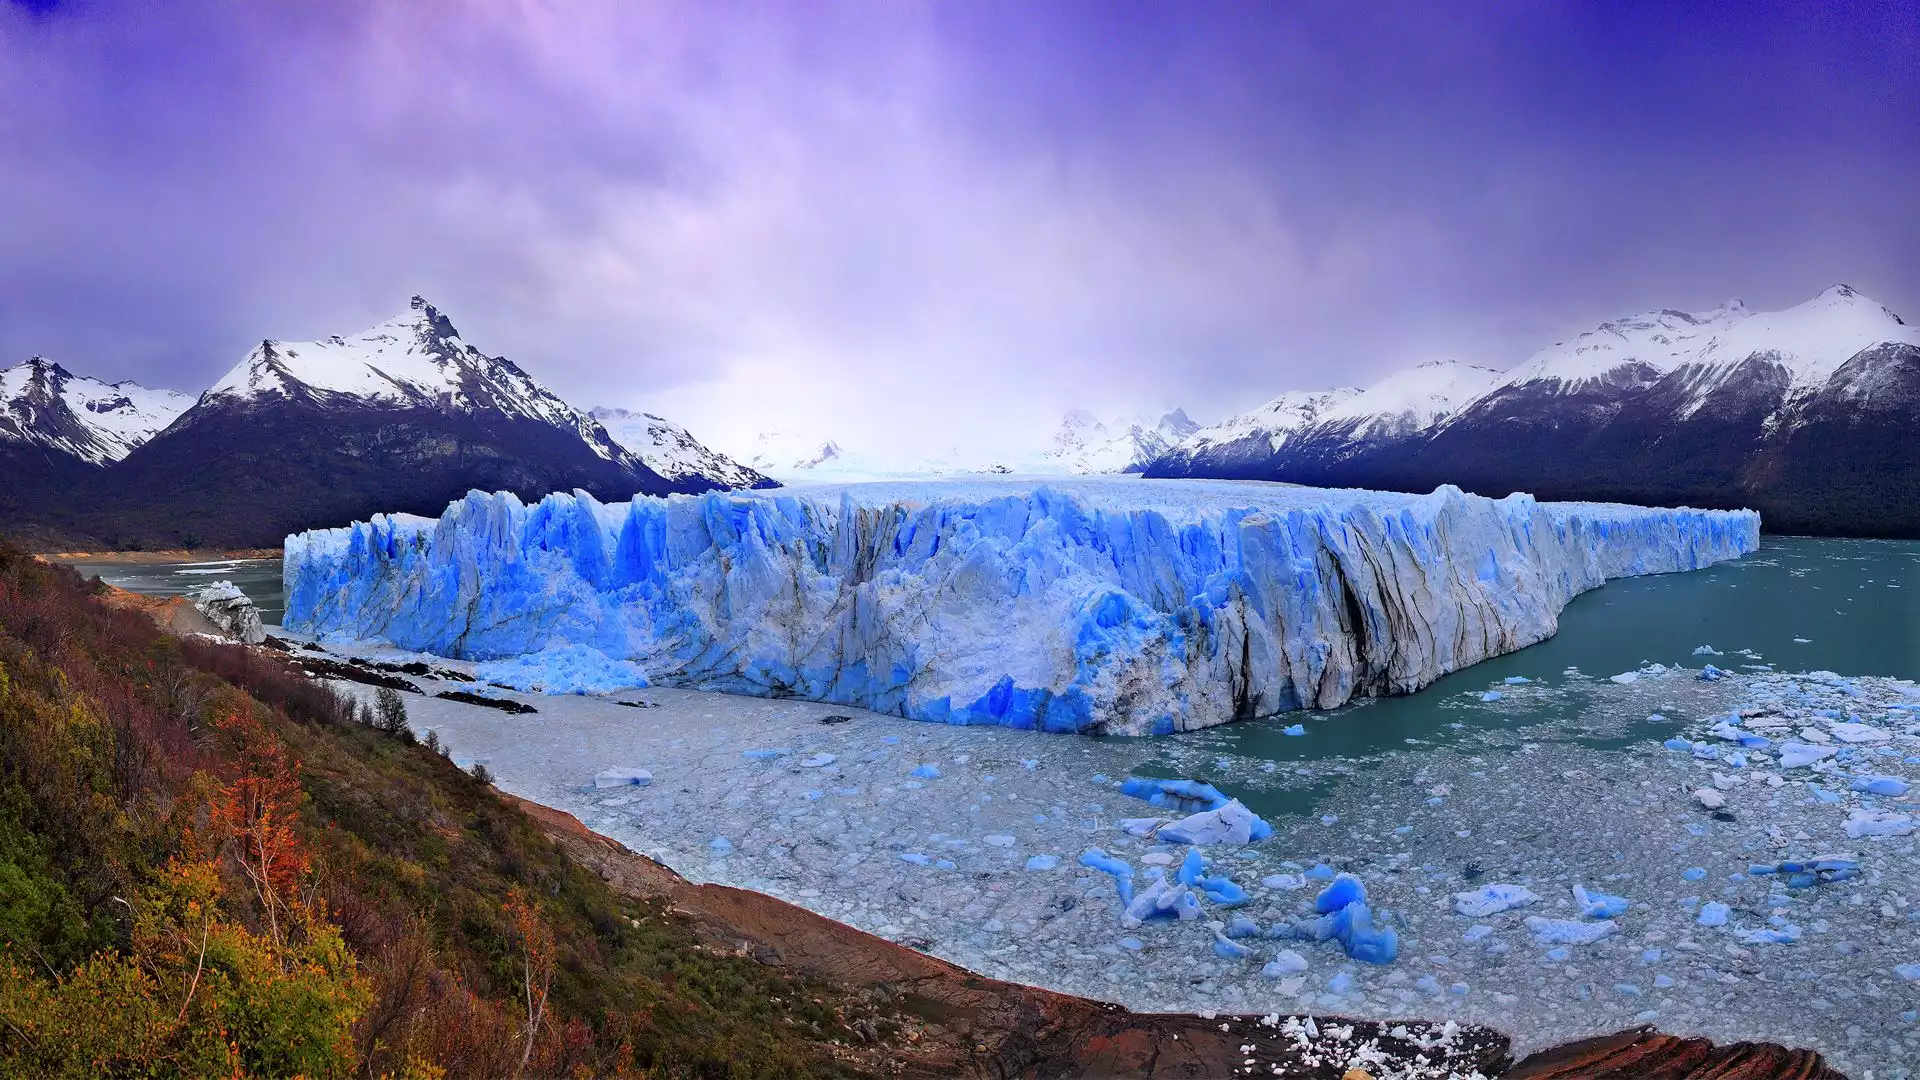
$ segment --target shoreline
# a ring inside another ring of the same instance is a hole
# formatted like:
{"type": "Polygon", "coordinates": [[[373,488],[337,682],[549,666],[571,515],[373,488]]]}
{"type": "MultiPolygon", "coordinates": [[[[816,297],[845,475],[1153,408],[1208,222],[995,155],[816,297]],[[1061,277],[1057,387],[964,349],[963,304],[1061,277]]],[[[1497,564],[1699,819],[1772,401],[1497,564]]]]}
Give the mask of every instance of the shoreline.
{"type": "Polygon", "coordinates": [[[254,548],[248,549],[114,551],[76,551],[35,553],[35,557],[45,561],[57,563],[90,562],[112,562],[134,564],[157,564],[181,562],[211,562],[282,558],[282,548],[254,548]]]}

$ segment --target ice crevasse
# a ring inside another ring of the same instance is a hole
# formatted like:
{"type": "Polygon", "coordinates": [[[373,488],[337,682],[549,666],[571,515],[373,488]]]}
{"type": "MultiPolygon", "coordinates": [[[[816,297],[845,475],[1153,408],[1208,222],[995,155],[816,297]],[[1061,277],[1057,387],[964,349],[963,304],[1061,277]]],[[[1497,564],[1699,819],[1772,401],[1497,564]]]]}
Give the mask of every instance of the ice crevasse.
{"type": "Polygon", "coordinates": [[[1239,482],[1047,479],[823,486],[601,503],[578,491],[526,505],[511,494],[470,493],[435,520],[399,514],[286,539],[287,626],[328,639],[374,640],[459,659],[490,660],[582,646],[639,666],[655,684],[849,704],[920,720],[1090,733],[1165,733],[1419,689],[1443,674],[1550,637],[1566,602],[1612,577],[1692,570],[1756,550],[1760,520],[1755,513],[1479,498],[1448,486],[1423,496],[1239,482]]]}

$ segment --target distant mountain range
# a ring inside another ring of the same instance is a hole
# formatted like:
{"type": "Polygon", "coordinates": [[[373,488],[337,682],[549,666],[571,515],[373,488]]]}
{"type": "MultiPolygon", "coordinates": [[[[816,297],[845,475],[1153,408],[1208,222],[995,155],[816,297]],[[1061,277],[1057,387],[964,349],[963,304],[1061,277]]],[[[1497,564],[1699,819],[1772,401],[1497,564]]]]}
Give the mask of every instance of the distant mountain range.
{"type": "Polygon", "coordinates": [[[125,383],[109,386],[77,377],[39,358],[0,373],[0,459],[15,474],[12,489],[0,495],[0,528],[45,543],[110,547],[275,547],[288,532],[390,512],[436,514],[469,489],[510,490],[528,498],[577,487],[604,499],[767,483],[662,419],[619,414],[619,438],[596,418],[569,405],[509,360],[485,354],[463,340],[446,315],[416,296],[402,314],[362,333],[310,342],[263,341],[197,400],[125,383]]]}
{"type": "Polygon", "coordinates": [[[1146,475],[1242,478],[1420,491],[1448,482],[1494,497],[1525,490],[1539,497],[1758,509],[1772,532],[1920,537],[1920,330],[1847,286],[1837,284],[1802,305],[1778,312],[1752,312],[1735,300],[1702,314],[1662,309],[1608,323],[1541,351],[1507,373],[1448,362],[1401,371],[1368,388],[1289,394],[1195,434],[1148,465],[1146,475]]]}
{"type": "Polygon", "coordinates": [[[999,474],[1060,475],[1137,473],[1201,427],[1178,408],[1159,416],[1145,415],[1103,419],[1082,409],[1067,412],[1050,440],[1026,448],[994,453],[958,447],[915,452],[882,453],[855,448],[836,439],[812,437],[776,430],[762,433],[744,459],[752,469],[785,483],[849,482],[999,474]]]}

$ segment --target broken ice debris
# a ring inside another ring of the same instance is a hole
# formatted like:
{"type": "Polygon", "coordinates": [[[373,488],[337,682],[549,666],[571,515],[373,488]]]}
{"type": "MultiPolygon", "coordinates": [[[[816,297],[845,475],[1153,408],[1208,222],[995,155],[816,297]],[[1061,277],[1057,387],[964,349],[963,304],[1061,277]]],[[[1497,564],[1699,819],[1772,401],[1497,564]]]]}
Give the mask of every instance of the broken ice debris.
{"type": "Polygon", "coordinates": [[[1877,743],[1889,741],[1892,737],[1890,733],[1882,729],[1863,723],[1847,721],[1830,723],[1829,730],[1834,737],[1848,743],[1877,743]]]}
{"type": "Polygon", "coordinates": [[[1702,645],[1697,647],[1693,651],[1693,655],[1700,656],[1719,656],[1724,654],[1709,645],[1702,645]]]}
{"type": "Polygon", "coordinates": [[[1837,751],[1831,747],[1814,746],[1796,742],[1787,742],[1779,746],[1779,764],[1782,769],[1790,769],[1808,766],[1835,755],[1837,751]]]}
{"type": "Polygon", "coordinates": [[[1213,952],[1223,959],[1244,959],[1253,955],[1253,950],[1248,947],[1226,937],[1216,931],[1214,935],[1213,952]]]}
{"type": "Polygon", "coordinates": [[[1852,811],[1847,818],[1844,828],[1849,838],[1856,839],[1869,836],[1904,836],[1913,833],[1915,828],[1914,819],[1909,815],[1891,811],[1862,809],[1852,811]]]}
{"type": "Polygon", "coordinates": [[[1339,874],[1329,886],[1318,894],[1315,899],[1315,911],[1322,914],[1337,912],[1352,903],[1366,901],[1366,892],[1364,886],[1357,877],[1349,874],[1339,874]]]}
{"type": "Polygon", "coordinates": [[[1910,981],[1920,981],[1920,963],[1904,963],[1893,967],[1894,973],[1903,980],[1910,981]]]}
{"type": "Polygon", "coordinates": [[[762,749],[750,749],[742,751],[742,756],[749,759],[758,760],[771,760],[790,754],[790,750],[783,748],[766,748],[762,749]]]}
{"type": "Polygon", "coordinates": [[[1724,925],[1727,921],[1730,909],[1726,904],[1716,901],[1710,901],[1702,905],[1695,921],[1701,926],[1716,927],[1724,925]]]}
{"type": "Polygon", "coordinates": [[[835,755],[823,752],[808,757],[797,763],[803,768],[819,768],[833,765],[837,759],[835,755]]]}
{"type": "Polygon", "coordinates": [[[614,768],[597,773],[594,778],[595,788],[604,789],[625,786],[645,786],[652,782],[653,776],[647,769],[633,768],[614,768]]]}
{"type": "Polygon", "coordinates": [[[937,765],[928,763],[919,765],[910,772],[911,777],[923,779],[938,779],[941,774],[937,765]]]}
{"type": "Polygon", "coordinates": [[[1549,918],[1538,916],[1529,916],[1524,921],[1525,926],[1540,941],[1546,943],[1578,945],[1590,944],[1610,935],[1617,929],[1617,924],[1609,920],[1590,922],[1549,918]]]}
{"type": "Polygon", "coordinates": [[[1722,809],[1726,804],[1725,796],[1713,788],[1704,787],[1695,790],[1693,794],[1694,799],[1703,807],[1710,810],[1722,809]]]}
{"type": "Polygon", "coordinates": [[[1757,929],[1745,932],[1740,939],[1745,944],[1790,944],[1797,943],[1803,934],[1799,926],[1789,923],[1783,923],[1779,926],[1757,929]]]}
{"type": "Polygon", "coordinates": [[[1478,889],[1454,894],[1455,909],[1459,914],[1471,918],[1482,918],[1512,909],[1527,906],[1539,898],[1525,887],[1512,884],[1491,884],[1478,889]]]}
{"type": "Polygon", "coordinates": [[[1708,662],[1697,677],[1700,681],[1715,682],[1728,677],[1730,673],[1708,662]]]}
{"type": "Polygon", "coordinates": [[[1242,845],[1267,838],[1272,834],[1271,826],[1235,799],[1217,809],[1201,812],[1159,828],[1157,835],[1162,841],[1197,845],[1224,844],[1242,845]]]}
{"type": "Polygon", "coordinates": [[[1850,790],[1891,797],[1905,796],[1909,788],[1907,781],[1900,777],[1875,775],[1857,778],[1850,785],[1850,790]]]}
{"type": "Polygon", "coordinates": [[[1050,854],[1034,855],[1026,861],[1025,867],[1029,871],[1042,871],[1051,870],[1057,867],[1059,863],[1059,857],[1050,854]]]}
{"type": "Polygon", "coordinates": [[[1134,899],[1132,884],[1133,868],[1123,860],[1116,858],[1099,848],[1088,848],[1082,855],[1080,861],[1082,865],[1108,874],[1114,877],[1123,909],[1127,908],[1134,899]]]}
{"type": "Polygon", "coordinates": [[[1304,725],[1298,723],[1285,727],[1281,730],[1281,734],[1287,736],[1304,736],[1306,732],[1304,725]]]}
{"type": "Polygon", "coordinates": [[[1590,892],[1580,885],[1573,885],[1572,890],[1576,904],[1582,914],[1590,918],[1607,919],[1623,914],[1630,905],[1628,900],[1622,897],[1595,892],[1590,892]]]}
{"type": "MultiPolygon", "coordinates": [[[[1262,975],[1267,978],[1278,979],[1308,971],[1309,962],[1297,952],[1290,950],[1280,950],[1262,969],[1262,975]]],[[[1920,980],[1920,965],[1905,965],[1916,968],[1915,978],[1920,980]]]]}

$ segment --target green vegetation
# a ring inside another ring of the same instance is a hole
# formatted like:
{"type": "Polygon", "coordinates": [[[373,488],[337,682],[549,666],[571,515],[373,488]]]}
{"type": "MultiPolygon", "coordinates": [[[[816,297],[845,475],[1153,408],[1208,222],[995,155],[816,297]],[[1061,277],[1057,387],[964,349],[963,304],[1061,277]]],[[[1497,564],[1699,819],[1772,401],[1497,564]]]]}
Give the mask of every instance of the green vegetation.
{"type": "Polygon", "coordinates": [[[807,1076],[849,1072],[838,1045],[861,1042],[852,1030],[895,1030],[865,1002],[700,944],[690,928],[656,904],[623,897],[567,857],[531,820],[408,732],[401,695],[381,696],[365,711],[263,652],[165,636],[141,616],[101,604],[77,575],[0,547],[0,1075],[87,1076],[807,1076]]]}

